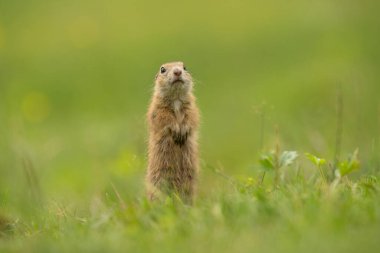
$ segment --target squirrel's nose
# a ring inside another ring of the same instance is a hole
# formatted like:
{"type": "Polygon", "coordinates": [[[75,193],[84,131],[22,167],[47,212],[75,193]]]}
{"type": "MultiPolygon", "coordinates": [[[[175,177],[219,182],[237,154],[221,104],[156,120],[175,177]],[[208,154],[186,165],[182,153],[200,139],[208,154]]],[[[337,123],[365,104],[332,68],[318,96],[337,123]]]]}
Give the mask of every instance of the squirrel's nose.
{"type": "Polygon", "coordinates": [[[183,72],[179,69],[175,69],[173,72],[175,76],[179,77],[182,73],[183,72]]]}

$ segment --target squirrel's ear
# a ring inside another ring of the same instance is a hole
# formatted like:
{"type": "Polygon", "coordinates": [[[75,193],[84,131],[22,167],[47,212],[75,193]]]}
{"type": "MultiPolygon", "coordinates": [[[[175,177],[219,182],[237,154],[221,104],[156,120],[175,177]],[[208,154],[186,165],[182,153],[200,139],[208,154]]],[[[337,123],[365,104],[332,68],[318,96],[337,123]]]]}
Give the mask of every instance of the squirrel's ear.
{"type": "Polygon", "coordinates": [[[155,76],[155,81],[157,79],[158,75],[157,73],[155,76]]]}

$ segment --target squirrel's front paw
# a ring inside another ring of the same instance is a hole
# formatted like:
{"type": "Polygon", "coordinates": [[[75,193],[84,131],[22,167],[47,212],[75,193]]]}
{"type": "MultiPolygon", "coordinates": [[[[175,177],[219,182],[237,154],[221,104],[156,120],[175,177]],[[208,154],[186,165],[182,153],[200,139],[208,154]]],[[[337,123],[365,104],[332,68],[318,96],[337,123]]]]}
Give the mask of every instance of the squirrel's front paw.
{"type": "Polygon", "coordinates": [[[173,139],[175,143],[176,144],[181,146],[185,144],[186,140],[187,140],[188,134],[187,132],[183,133],[179,132],[173,132],[173,139]]]}
{"type": "Polygon", "coordinates": [[[180,145],[184,145],[186,142],[190,134],[190,130],[189,128],[185,126],[181,126],[179,131],[174,132],[173,139],[176,144],[180,145]]]}

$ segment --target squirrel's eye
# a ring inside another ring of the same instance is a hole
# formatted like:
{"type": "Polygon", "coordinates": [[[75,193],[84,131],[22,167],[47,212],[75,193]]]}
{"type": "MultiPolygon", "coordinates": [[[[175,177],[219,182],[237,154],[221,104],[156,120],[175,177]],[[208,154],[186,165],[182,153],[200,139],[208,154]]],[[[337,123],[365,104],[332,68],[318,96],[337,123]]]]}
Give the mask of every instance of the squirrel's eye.
{"type": "Polygon", "coordinates": [[[160,68],[160,73],[165,73],[166,71],[167,70],[163,67],[160,68]]]}
{"type": "Polygon", "coordinates": [[[187,69],[184,65],[183,68],[186,72],[187,70],[187,69]]]}

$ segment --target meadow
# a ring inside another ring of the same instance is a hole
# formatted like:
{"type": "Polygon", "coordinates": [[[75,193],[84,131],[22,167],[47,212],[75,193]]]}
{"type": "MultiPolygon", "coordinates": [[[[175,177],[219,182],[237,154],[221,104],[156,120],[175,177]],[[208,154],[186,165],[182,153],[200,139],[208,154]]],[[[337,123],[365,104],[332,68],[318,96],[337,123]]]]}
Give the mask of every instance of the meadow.
{"type": "Polygon", "coordinates": [[[313,1],[199,1],[183,2],[171,1],[55,1],[33,0],[23,2],[4,0],[0,2],[0,252],[313,252],[377,252],[380,247],[380,86],[380,22],[378,1],[329,0],[313,1]],[[154,76],[163,62],[183,60],[195,79],[195,91],[202,118],[200,133],[201,171],[197,198],[193,206],[184,205],[176,196],[169,197],[162,203],[151,203],[145,199],[144,183],[147,133],[145,116],[153,87],[154,76]]]}

